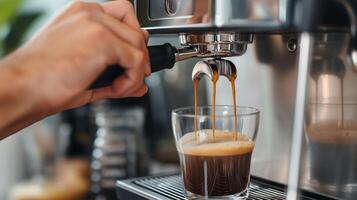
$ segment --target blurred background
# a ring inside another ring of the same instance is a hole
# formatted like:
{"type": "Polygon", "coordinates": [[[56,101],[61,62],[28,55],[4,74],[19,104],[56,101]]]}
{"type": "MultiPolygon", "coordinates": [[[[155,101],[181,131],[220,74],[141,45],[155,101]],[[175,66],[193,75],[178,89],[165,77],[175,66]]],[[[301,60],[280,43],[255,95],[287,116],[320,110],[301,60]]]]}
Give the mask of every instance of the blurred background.
{"type": "MultiPolygon", "coordinates": [[[[192,69],[197,59],[178,62],[173,69],[152,74],[146,81],[150,91],[142,98],[124,99],[98,102],[49,117],[16,134],[0,141],[0,199],[33,199],[115,199],[115,180],[158,174],[174,173],[179,171],[177,154],[171,128],[171,110],[178,107],[193,105],[193,84],[191,78],[192,69]]],[[[303,189],[347,199],[355,199],[357,192],[356,154],[357,100],[357,74],[346,59],[350,38],[346,32],[316,33],[315,51],[308,79],[309,83],[306,109],[305,136],[303,143],[300,184],[303,189]],[[311,126],[326,121],[340,122],[343,114],[351,132],[347,134],[339,134],[330,141],[324,141],[317,145],[316,139],[324,130],[317,131],[312,128],[331,128],[311,126]]],[[[261,120],[252,162],[252,175],[283,184],[287,183],[292,136],[291,132],[294,112],[300,34],[290,32],[282,34],[255,34],[253,43],[247,47],[247,51],[243,56],[228,58],[236,65],[238,72],[236,84],[238,105],[251,106],[261,110],[261,120]]],[[[31,38],[58,10],[70,2],[70,0],[0,0],[0,57],[3,57],[31,38]]],[[[217,105],[232,104],[229,82],[221,78],[217,85],[217,105]]],[[[175,35],[150,35],[149,46],[168,42],[175,46],[179,46],[179,38],[175,35]]],[[[199,83],[199,105],[210,104],[211,85],[207,82],[199,83]]],[[[260,13],[259,7],[250,7],[260,13]]],[[[272,0],[265,3],[277,2],[272,0]]]]}
{"type": "MultiPolygon", "coordinates": [[[[193,88],[190,74],[195,61],[180,62],[180,64],[189,66],[154,74],[146,80],[150,92],[141,98],[104,101],[71,110],[49,117],[14,135],[0,141],[0,199],[115,199],[115,180],[148,175],[169,173],[178,171],[178,161],[171,128],[171,109],[193,104],[193,88]],[[181,84],[176,85],[179,80],[181,84]]],[[[58,10],[70,2],[70,0],[0,0],[0,56],[3,57],[31,38],[58,10]]],[[[200,96],[200,104],[206,104],[206,87],[201,83],[200,96]]],[[[159,41],[170,41],[177,44],[177,38],[150,38],[150,44],[159,41]]]]}

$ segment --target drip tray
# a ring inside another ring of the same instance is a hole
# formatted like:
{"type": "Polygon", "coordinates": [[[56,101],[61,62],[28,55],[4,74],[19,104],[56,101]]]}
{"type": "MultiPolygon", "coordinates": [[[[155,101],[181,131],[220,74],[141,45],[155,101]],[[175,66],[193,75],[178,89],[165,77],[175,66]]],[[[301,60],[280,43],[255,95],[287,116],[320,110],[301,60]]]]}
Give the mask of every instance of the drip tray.
{"type": "MultiPolygon", "coordinates": [[[[180,175],[174,174],[176,175],[169,175],[146,177],[139,178],[120,181],[117,181],[117,192],[120,199],[131,200],[184,200],[182,179],[180,175]]],[[[286,198],[285,188],[284,185],[258,178],[254,177],[251,177],[251,181],[248,199],[253,200],[285,200],[286,198]]],[[[300,199],[308,200],[317,199],[334,199],[332,198],[309,192],[303,191],[300,199]]]]}

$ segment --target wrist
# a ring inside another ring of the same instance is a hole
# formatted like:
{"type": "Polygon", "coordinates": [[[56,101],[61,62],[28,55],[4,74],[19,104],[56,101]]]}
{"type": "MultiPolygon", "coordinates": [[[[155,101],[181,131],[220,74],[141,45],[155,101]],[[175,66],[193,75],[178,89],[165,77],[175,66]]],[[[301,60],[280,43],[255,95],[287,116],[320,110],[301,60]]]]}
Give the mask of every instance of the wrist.
{"type": "Polygon", "coordinates": [[[1,95],[7,103],[6,104],[13,106],[16,113],[20,113],[23,115],[31,114],[31,115],[36,113],[41,114],[46,110],[41,106],[41,95],[39,94],[40,90],[36,88],[35,78],[30,69],[33,67],[30,60],[26,58],[26,56],[22,55],[21,52],[14,52],[0,62],[0,79],[1,95]]]}

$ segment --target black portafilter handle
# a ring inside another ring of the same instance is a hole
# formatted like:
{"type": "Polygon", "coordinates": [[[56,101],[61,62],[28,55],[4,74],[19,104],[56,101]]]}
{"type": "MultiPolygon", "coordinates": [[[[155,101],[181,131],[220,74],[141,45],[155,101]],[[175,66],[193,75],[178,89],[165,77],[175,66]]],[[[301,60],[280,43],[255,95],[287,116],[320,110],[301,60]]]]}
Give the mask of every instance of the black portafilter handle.
{"type": "MultiPolygon", "coordinates": [[[[151,73],[156,72],[165,69],[170,69],[174,66],[175,62],[175,55],[176,49],[168,43],[166,43],[162,45],[148,46],[151,68],[151,73]]],[[[111,85],[114,80],[119,76],[123,74],[124,70],[121,66],[117,65],[113,64],[115,65],[109,65],[105,71],[100,75],[90,87],[90,89],[100,88],[103,87],[111,85]]],[[[144,71],[144,67],[143,65],[143,69],[144,71]]]]}

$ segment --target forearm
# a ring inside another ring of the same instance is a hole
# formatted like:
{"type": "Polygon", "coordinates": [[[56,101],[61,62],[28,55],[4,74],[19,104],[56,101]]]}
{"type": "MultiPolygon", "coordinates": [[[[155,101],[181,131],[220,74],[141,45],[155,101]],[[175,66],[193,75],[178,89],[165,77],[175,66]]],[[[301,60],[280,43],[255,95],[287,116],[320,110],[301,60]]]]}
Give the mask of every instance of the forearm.
{"type": "Polygon", "coordinates": [[[46,115],[44,108],[42,107],[39,92],[36,90],[33,78],[30,73],[25,67],[31,67],[26,65],[27,62],[20,57],[15,53],[0,61],[0,140],[40,119],[46,115]]]}

